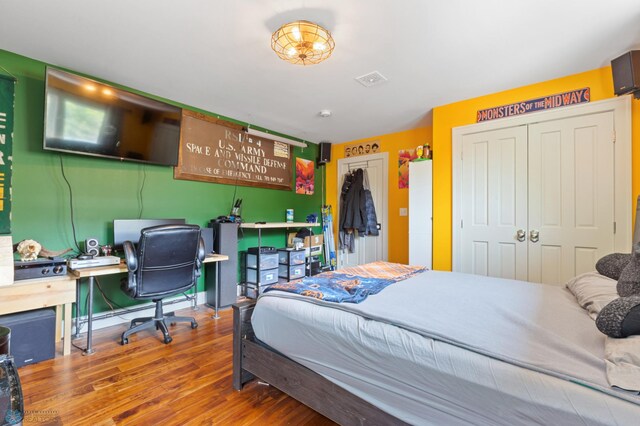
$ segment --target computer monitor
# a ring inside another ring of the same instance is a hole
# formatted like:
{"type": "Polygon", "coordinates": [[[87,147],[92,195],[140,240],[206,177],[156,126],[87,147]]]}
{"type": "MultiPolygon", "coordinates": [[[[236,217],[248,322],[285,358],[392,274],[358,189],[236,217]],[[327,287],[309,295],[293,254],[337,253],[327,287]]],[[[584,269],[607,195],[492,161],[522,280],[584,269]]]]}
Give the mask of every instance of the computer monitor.
{"type": "Polygon", "coordinates": [[[117,220],[117,219],[113,221],[114,239],[114,246],[117,250],[122,247],[124,241],[130,241],[136,245],[139,241],[142,229],[149,227],[162,225],[183,224],[187,223],[185,219],[123,219],[117,220]]]}

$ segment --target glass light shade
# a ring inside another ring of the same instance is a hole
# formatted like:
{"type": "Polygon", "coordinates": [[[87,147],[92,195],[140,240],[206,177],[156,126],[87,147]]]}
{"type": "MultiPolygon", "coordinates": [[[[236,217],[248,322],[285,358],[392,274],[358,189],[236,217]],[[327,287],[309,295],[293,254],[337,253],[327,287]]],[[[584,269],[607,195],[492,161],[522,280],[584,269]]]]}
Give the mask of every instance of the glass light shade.
{"type": "Polygon", "coordinates": [[[306,21],[296,21],[284,25],[272,34],[272,48],[281,59],[294,64],[306,65],[310,65],[319,63],[330,57],[336,44],[328,30],[314,23],[306,21]]]}

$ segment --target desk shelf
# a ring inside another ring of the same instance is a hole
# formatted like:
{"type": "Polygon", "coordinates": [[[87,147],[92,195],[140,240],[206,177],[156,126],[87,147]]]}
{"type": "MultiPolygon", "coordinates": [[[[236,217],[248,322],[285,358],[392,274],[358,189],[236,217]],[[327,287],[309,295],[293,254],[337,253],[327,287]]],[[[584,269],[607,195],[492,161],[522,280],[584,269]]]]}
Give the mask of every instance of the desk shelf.
{"type": "Polygon", "coordinates": [[[260,230],[263,229],[271,229],[294,228],[298,228],[302,227],[306,228],[317,227],[321,225],[319,223],[295,222],[280,222],[258,223],[251,223],[245,222],[240,225],[241,228],[256,229],[260,230]]]}

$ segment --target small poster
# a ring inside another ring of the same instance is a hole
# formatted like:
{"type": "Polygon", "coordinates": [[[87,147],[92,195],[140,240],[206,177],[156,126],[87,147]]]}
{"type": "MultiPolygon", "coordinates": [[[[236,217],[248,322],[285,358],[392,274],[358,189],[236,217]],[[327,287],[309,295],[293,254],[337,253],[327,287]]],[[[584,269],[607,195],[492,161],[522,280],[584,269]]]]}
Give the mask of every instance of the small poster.
{"type": "Polygon", "coordinates": [[[417,158],[416,149],[408,149],[406,150],[399,150],[398,165],[398,189],[405,189],[409,187],[409,162],[417,158]]]}
{"type": "Polygon", "coordinates": [[[15,79],[11,77],[0,75],[0,234],[11,234],[11,184],[12,162],[12,145],[14,114],[14,107],[15,79]]]}
{"type": "Polygon", "coordinates": [[[371,141],[367,142],[353,144],[349,144],[345,145],[344,152],[345,158],[351,157],[372,154],[380,152],[380,146],[378,141],[371,141]]]}
{"type": "Polygon", "coordinates": [[[313,195],[314,191],[314,163],[313,161],[300,158],[296,158],[296,191],[295,189],[296,194],[313,195]]]}

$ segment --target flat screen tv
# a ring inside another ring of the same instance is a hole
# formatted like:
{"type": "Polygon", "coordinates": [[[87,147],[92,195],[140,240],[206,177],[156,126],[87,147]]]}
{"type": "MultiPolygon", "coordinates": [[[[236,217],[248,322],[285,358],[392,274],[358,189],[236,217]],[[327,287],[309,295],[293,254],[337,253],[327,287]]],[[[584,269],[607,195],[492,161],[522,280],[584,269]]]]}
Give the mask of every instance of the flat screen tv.
{"type": "Polygon", "coordinates": [[[46,77],[45,121],[44,149],[79,154],[173,166],[177,164],[180,133],[181,109],[177,107],[136,94],[84,77],[57,69],[48,67],[46,77]]]}

